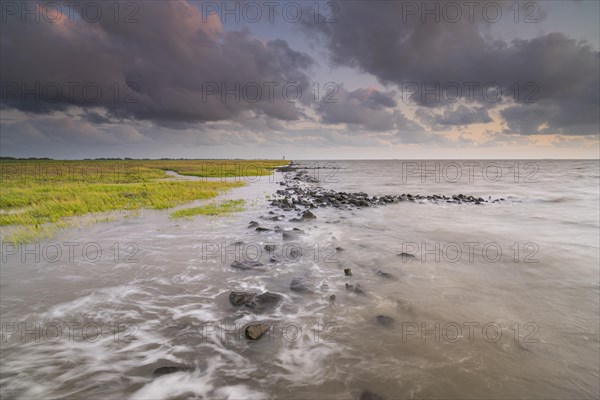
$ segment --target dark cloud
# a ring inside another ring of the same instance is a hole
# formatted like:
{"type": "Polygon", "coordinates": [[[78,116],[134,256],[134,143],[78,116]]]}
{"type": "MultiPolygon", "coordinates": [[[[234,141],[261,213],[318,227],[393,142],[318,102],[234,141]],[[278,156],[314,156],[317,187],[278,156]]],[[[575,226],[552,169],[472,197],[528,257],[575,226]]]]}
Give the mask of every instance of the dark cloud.
{"type": "MultiPolygon", "coordinates": [[[[557,129],[568,129],[575,126],[598,126],[598,110],[600,106],[600,54],[589,43],[570,38],[561,33],[548,33],[528,40],[520,39],[508,42],[494,38],[490,29],[493,24],[481,16],[481,10],[487,2],[480,2],[474,20],[470,21],[466,14],[455,24],[443,18],[436,23],[431,16],[423,23],[421,17],[406,17],[406,2],[339,2],[338,23],[315,23],[312,17],[302,21],[308,35],[322,41],[327,49],[332,66],[349,66],[373,75],[383,84],[396,86],[404,97],[408,92],[413,103],[429,107],[450,107],[454,102],[455,90],[445,97],[445,85],[458,85],[462,91],[459,101],[496,106],[504,104],[513,106],[503,116],[531,117],[541,124],[545,122],[557,129]],[[435,91],[435,84],[439,84],[438,96],[425,94],[422,88],[435,91]],[[497,100],[493,88],[501,90],[502,96],[497,100]],[[409,83],[415,83],[419,89],[415,93],[409,83]],[[482,90],[486,84],[491,89],[487,94],[482,90]]],[[[444,125],[482,122],[481,114],[473,114],[470,122],[468,113],[463,109],[458,116],[444,115],[438,122],[444,125]]],[[[502,7],[511,5],[505,2],[498,2],[502,7]]],[[[428,2],[414,2],[421,5],[428,2]]]]}
{"type": "MultiPolygon", "coordinates": [[[[104,17],[99,22],[69,21],[65,14],[58,23],[38,22],[21,23],[20,16],[7,16],[7,21],[1,24],[1,53],[2,106],[28,112],[45,113],[65,110],[73,106],[102,108],[108,111],[105,116],[89,113],[88,120],[105,123],[108,117],[114,121],[127,119],[150,120],[166,125],[190,122],[200,122],[230,119],[246,111],[252,111],[276,119],[290,121],[302,117],[301,106],[295,101],[293,87],[286,98],[283,88],[287,84],[296,85],[306,90],[309,85],[308,72],[314,62],[309,55],[292,50],[284,40],[262,41],[252,38],[248,31],[224,32],[218,17],[214,14],[204,19],[196,6],[184,1],[138,2],[137,23],[115,23],[109,8],[113,3],[102,3],[104,17]],[[38,95],[19,95],[37,87],[38,95]]],[[[82,0],[76,10],[84,9],[86,2],[82,0]]]]}
{"type": "Polygon", "coordinates": [[[420,121],[435,131],[447,130],[455,126],[461,126],[479,123],[484,123],[493,122],[487,109],[481,106],[469,107],[461,104],[457,106],[449,106],[441,111],[434,110],[427,108],[421,108],[416,110],[416,115],[420,121]]]}
{"type": "Polygon", "coordinates": [[[394,123],[393,107],[396,107],[396,102],[393,98],[393,93],[384,93],[375,89],[361,88],[349,93],[341,84],[335,94],[336,95],[331,97],[331,101],[322,101],[317,108],[317,112],[321,117],[322,122],[328,124],[336,124],[343,123],[351,125],[357,125],[358,128],[376,131],[384,131],[393,129],[394,123]]]}

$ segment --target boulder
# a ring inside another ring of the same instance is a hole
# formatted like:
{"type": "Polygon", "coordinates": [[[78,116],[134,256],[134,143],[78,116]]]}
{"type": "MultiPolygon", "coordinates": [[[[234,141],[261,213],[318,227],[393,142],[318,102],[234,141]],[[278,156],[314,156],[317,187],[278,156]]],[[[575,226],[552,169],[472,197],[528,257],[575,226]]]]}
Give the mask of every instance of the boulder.
{"type": "Polygon", "coordinates": [[[154,376],[157,377],[161,376],[178,372],[184,372],[192,370],[192,369],[188,367],[176,366],[161,366],[163,367],[156,368],[153,373],[154,376]]]}
{"type": "Polygon", "coordinates": [[[309,210],[307,210],[303,212],[301,219],[303,220],[316,219],[316,216],[309,210]]]}
{"type": "Polygon", "coordinates": [[[307,279],[302,277],[294,277],[290,285],[290,289],[294,291],[305,292],[309,292],[310,290],[308,287],[308,283],[309,283],[307,279]]]}
{"type": "Polygon", "coordinates": [[[261,338],[265,332],[267,332],[270,328],[270,326],[265,324],[259,323],[257,323],[253,324],[247,325],[244,331],[245,335],[246,338],[252,340],[257,340],[261,338]]]}
{"type": "Polygon", "coordinates": [[[229,300],[232,305],[236,306],[240,306],[244,304],[250,300],[255,296],[256,296],[256,293],[246,292],[232,291],[229,296],[229,300]]]}
{"type": "Polygon", "coordinates": [[[266,292],[262,294],[254,296],[245,303],[246,306],[254,310],[259,312],[277,306],[281,300],[282,296],[278,294],[270,292],[266,292]]]}
{"type": "Polygon", "coordinates": [[[397,280],[397,278],[393,275],[389,273],[380,270],[376,272],[377,275],[384,278],[392,280],[397,280]]]}
{"type": "Polygon", "coordinates": [[[389,327],[393,326],[395,322],[394,318],[388,316],[382,315],[377,315],[376,318],[376,322],[380,325],[387,327],[389,327]]]}
{"type": "Polygon", "coordinates": [[[263,266],[263,264],[257,261],[254,261],[244,260],[242,261],[234,261],[231,265],[232,268],[244,270],[248,270],[259,267],[263,266]]]}
{"type": "Polygon", "coordinates": [[[384,398],[376,394],[369,391],[363,391],[360,396],[359,400],[384,400],[384,398]]]}

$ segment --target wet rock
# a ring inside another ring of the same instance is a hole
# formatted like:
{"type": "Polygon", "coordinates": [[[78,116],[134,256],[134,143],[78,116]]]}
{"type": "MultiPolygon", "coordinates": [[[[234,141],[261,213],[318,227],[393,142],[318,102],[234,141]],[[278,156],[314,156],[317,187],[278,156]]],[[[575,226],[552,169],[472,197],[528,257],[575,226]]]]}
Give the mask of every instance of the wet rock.
{"type": "Polygon", "coordinates": [[[397,256],[402,257],[403,261],[409,260],[413,260],[416,259],[416,256],[412,254],[404,252],[397,254],[397,256]]]}
{"type": "Polygon", "coordinates": [[[362,288],[360,284],[353,285],[351,284],[346,283],[345,287],[347,288],[345,289],[356,294],[363,295],[365,295],[365,293],[362,288]]]}
{"type": "Polygon", "coordinates": [[[376,272],[377,275],[384,278],[392,280],[397,280],[397,278],[393,275],[389,273],[382,271],[380,271],[380,270],[376,272]]]}
{"type": "Polygon", "coordinates": [[[261,227],[257,227],[255,230],[258,232],[267,232],[272,230],[267,228],[261,227]]]}
{"type": "Polygon", "coordinates": [[[316,216],[309,210],[305,211],[304,211],[301,218],[303,220],[316,219],[316,216]]]}
{"type": "Polygon", "coordinates": [[[263,264],[257,261],[244,260],[242,261],[234,261],[231,265],[232,268],[244,270],[249,270],[255,268],[257,268],[263,266],[263,264]]]}
{"type": "Polygon", "coordinates": [[[362,288],[360,284],[356,284],[354,287],[354,293],[358,294],[359,295],[365,295],[365,293],[362,288]]]}
{"type": "Polygon", "coordinates": [[[255,221],[250,221],[249,226],[248,224],[248,228],[255,228],[259,226],[259,223],[255,221]]]}
{"type": "Polygon", "coordinates": [[[298,218],[293,218],[289,220],[289,222],[298,223],[298,222],[302,222],[302,220],[298,218]]]}
{"type": "Polygon", "coordinates": [[[384,400],[384,398],[376,394],[369,391],[363,391],[360,396],[359,400],[384,400]]]}
{"type": "Polygon", "coordinates": [[[257,340],[261,338],[265,332],[267,332],[270,328],[270,326],[265,324],[259,323],[255,323],[257,324],[251,324],[247,326],[246,327],[244,331],[245,335],[246,338],[252,340],[257,340]]]}
{"type": "Polygon", "coordinates": [[[276,250],[277,246],[278,245],[272,244],[268,244],[264,246],[264,249],[267,251],[271,252],[275,250],[276,250]]]}
{"type": "Polygon", "coordinates": [[[229,301],[232,305],[236,306],[240,306],[244,304],[256,296],[256,293],[248,292],[232,291],[229,296],[229,301]]]}
{"type": "Polygon", "coordinates": [[[283,240],[294,240],[298,238],[298,233],[291,231],[284,231],[283,230],[282,235],[283,240]]]}
{"type": "Polygon", "coordinates": [[[352,272],[350,268],[346,268],[345,270],[344,268],[344,272],[345,276],[352,276],[352,272]]]}
{"type": "Polygon", "coordinates": [[[309,283],[307,279],[302,277],[294,277],[290,285],[290,289],[294,291],[303,292],[310,292],[310,290],[308,286],[308,282],[309,283]]]}
{"type": "Polygon", "coordinates": [[[382,315],[377,315],[376,318],[377,323],[381,325],[386,327],[390,327],[394,325],[395,321],[394,318],[388,316],[382,315]]]}
{"type": "Polygon", "coordinates": [[[277,306],[281,300],[282,296],[278,294],[270,292],[266,292],[264,293],[253,297],[245,303],[246,306],[256,311],[262,311],[277,306]]]}
{"type": "Polygon", "coordinates": [[[190,371],[192,369],[188,367],[176,366],[161,366],[163,367],[156,368],[153,373],[154,376],[157,377],[169,374],[180,372],[190,371]]]}

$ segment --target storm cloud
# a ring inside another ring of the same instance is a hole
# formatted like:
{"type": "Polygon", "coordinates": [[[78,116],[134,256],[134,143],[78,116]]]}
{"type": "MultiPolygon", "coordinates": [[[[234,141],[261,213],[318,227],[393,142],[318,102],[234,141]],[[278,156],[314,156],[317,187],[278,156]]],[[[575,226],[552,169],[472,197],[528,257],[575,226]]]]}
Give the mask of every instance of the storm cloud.
{"type": "MultiPolygon", "coordinates": [[[[552,32],[529,39],[519,39],[508,42],[495,37],[491,31],[493,22],[475,10],[472,21],[467,14],[455,21],[451,21],[438,10],[439,22],[434,16],[407,12],[407,4],[439,6],[445,2],[339,2],[338,23],[320,25],[308,17],[303,21],[306,34],[324,42],[332,66],[348,66],[373,75],[384,85],[393,85],[400,90],[403,97],[422,107],[449,107],[457,101],[495,106],[512,105],[501,114],[506,118],[518,116],[520,121],[527,116],[528,124],[539,126],[546,123],[549,132],[572,131],[581,134],[596,134],[598,130],[600,99],[598,88],[600,84],[599,53],[588,42],[571,38],[562,33],[552,32]]],[[[485,122],[486,118],[478,114],[467,115],[463,108],[460,116],[444,116],[439,122],[446,124],[485,122]]],[[[518,133],[523,124],[511,122],[514,132],[518,133]]],[[[507,2],[493,2],[497,6],[509,6],[507,2]]],[[[479,11],[486,6],[486,2],[479,2],[479,11]]]]}
{"type": "MultiPolygon", "coordinates": [[[[185,1],[135,2],[140,8],[133,22],[114,21],[110,16],[109,3],[102,3],[105,17],[93,24],[80,17],[71,20],[66,14],[53,17],[59,22],[23,23],[19,15],[6,15],[0,43],[2,54],[1,71],[3,107],[38,113],[62,112],[72,106],[105,108],[108,112],[106,118],[114,120],[149,120],[166,125],[189,122],[202,122],[231,119],[247,111],[281,120],[295,120],[301,117],[300,100],[296,101],[294,90],[309,87],[308,73],[314,61],[309,55],[291,49],[286,41],[279,39],[264,41],[253,38],[247,30],[225,32],[217,15],[202,16],[198,8],[185,1]]],[[[97,114],[88,113],[91,122],[101,122],[97,114]]],[[[87,2],[80,2],[79,10],[84,9],[87,2]]],[[[36,2],[28,2],[31,9],[36,2]]]]}

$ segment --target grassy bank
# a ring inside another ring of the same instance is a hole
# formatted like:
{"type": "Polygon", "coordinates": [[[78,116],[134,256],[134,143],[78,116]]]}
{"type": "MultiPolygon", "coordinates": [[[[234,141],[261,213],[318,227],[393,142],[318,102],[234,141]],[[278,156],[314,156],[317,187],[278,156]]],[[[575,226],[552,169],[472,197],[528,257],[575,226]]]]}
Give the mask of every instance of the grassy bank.
{"type": "Polygon", "coordinates": [[[198,215],[209,215],[213,216],[231,214],[229,213],[239,212],[244,210],[245,202],[242,198],[238,200],[230,200],[219,203],[215,203],[203,205],[203,206],[187,208],[177,210],[171,213],[171,217],[174,218],[190,217],[198,215]]]}
{"type": "Polygon", "coordinates": [[[244,184],[243,180],[233,182],[192,180],[188,181],[174,181],[169,179],[165,171],[171,170],[183,175],[212,178],[269,175],[276,166],[285,165],[286,161],[156,160],[92,160],[88,161],[18,160],[1,160],[0,165],[0,226],[19,225],[29,230],[27,234],[20,233],[19,237],[35,237],[35,231],[46,232],[49,224],[59,224],[72,217],[95,213],[146,208],[160,209],[169,208],[195,200],[212,198],[225,191],[244,184]]]}

